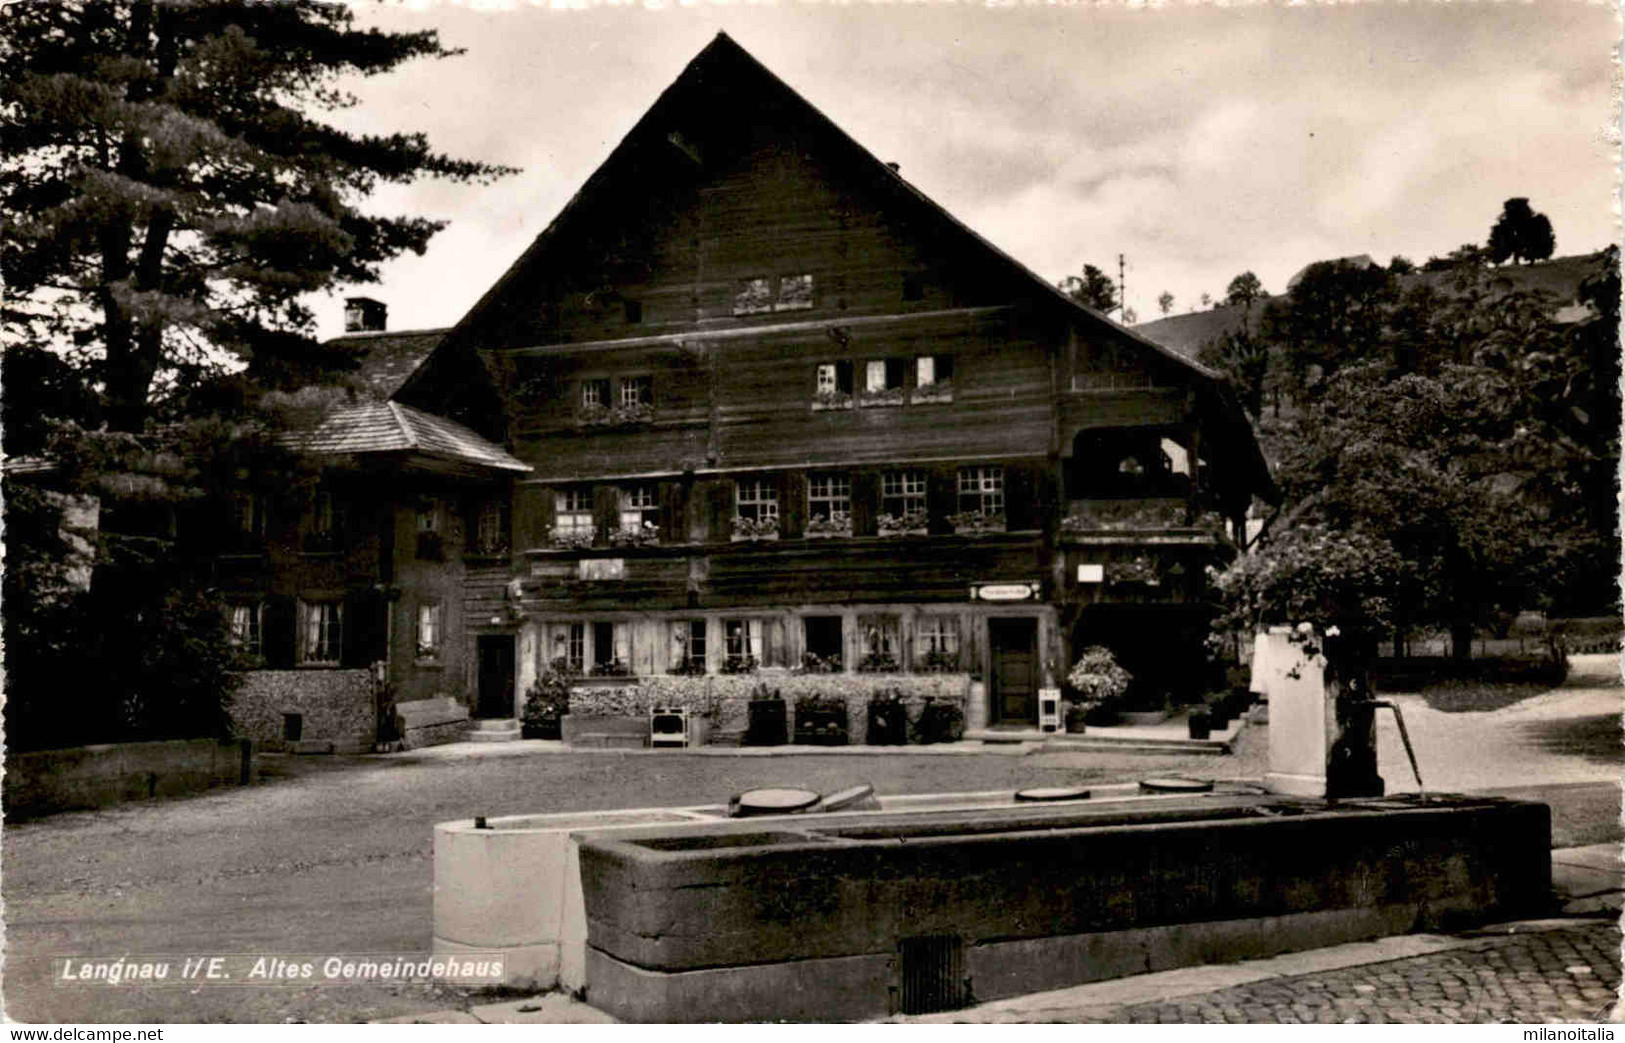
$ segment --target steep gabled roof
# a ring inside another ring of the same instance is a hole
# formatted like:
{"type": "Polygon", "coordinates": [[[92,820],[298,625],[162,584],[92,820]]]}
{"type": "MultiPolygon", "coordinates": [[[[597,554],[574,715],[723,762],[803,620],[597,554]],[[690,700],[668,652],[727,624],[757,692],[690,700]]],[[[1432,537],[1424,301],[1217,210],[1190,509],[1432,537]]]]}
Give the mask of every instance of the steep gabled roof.
{"type": "Polygon", "coordinates": [[[464,425],[397,402],[375,402],[339,407],[309,431],[286,435],[281,441],[290,448],[309,453],[331,455],[412,454],[488,470],[527,473],[533,469],[464,425]]]}
{"type": "MultiPolygon", "coordinates": [[[[1122,326],[1101,313],[1079,303],[964,224],[860,144],[728,36],[720,31],[660,96],[543,231],[447,335],[435,354],[466,351],[465,337],[478,318],[543,257],[614,179],[614,172],[628,162],[638,143],[659,130],[690,87],[710,79],[743,78],[753,81],[753,92],[761,96],[776,95],[847,150],[867,173],[895,187],[899,199],[954,236],[965,238],[994,265],[1031,286],[1037,298],[1056,305],[1084,326],[1109,332],[1208,380],[1222,379],[1216,372],[1122,326]]],[[[425,363],[403,386],[398,394],[407,393],[432,367],[425,363]]]]}

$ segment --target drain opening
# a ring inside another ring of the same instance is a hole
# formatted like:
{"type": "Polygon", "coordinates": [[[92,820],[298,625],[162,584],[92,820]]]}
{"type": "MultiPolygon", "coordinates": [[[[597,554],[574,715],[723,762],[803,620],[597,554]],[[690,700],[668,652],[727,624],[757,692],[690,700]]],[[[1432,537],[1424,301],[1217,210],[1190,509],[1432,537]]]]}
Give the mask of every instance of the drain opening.
{"type": "Polygon", "coordinates": [[[965,1005],[967,989],[964,977],[963,940],[959,935],[930,935],[903,939],[898,946],[901,981],[901,1013],[906,1014],[920,1014],[961,1009],[965,1005]]]}

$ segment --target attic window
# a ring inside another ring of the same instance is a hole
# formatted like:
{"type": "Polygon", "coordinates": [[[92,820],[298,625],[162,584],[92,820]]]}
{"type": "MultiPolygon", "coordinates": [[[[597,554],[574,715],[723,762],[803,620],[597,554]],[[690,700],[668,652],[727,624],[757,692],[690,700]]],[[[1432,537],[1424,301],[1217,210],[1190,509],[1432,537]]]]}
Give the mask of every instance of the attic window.
{"type": "Polygon", "coordinates": [[[762,277],[744,280],[735,294],[732,311],[734,315],[744,315],[770,312],[773,307],[773,293],[770,279],[762,277]]]}
{"type": "Polygon", "coordinates": [[[759,277],[743,280],[735,294],[732,311],[733,315],[746,315],[772,312],[810,309],[814,307],[814,278],[809,272],[777,277],[759,277]]]}
{"type": "Polygon", "coordinates": [[[813,277],[810,273],[782,277],[779,281],[778,298],[774,306],[774,311],[800,310],[811,309],[814,305],[814,292],[813,277]]]}

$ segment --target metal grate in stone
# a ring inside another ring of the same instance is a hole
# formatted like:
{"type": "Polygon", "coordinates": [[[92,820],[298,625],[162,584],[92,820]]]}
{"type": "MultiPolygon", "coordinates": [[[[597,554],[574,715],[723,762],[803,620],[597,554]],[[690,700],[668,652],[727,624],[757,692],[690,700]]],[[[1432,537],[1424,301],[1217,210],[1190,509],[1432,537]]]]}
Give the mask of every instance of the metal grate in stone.
{"type": "Polygon", "coordinates": [[[901,982],[901,1012],[905,1014],[919,1014],[958,1009],[965,1005],[966,991],[963,970],[963,940],[958,935],[929,935],[903,939],[898,946],[901,982]]]}

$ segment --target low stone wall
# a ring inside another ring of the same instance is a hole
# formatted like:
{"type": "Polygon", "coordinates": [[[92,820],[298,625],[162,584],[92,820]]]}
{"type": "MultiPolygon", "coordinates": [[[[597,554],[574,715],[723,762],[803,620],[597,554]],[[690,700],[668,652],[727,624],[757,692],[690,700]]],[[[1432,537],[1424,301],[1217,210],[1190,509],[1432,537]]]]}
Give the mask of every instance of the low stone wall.
{"type": "Polygon", "coordinates": [[[465,737],[471,726],[470,715],[466,706],[452,697],[443,696],[431,699],[399,703],[394,708],[396,730],[405,749],[414,749],[460,741],[465,737]]]}
{"type": "Polygon", "coordinates": [[[5,784],[1,792],[6,818],[20,818],[66,810],[93,808],[127,801],[195,792],[217,786],[252,782],[258,773],[252,745],[245,740],[194,739],[99,745],[8,754],[5,763],[5,784]]]}
{"type": "Polygon", "coordinates": [[[302,721],[301,741],[331,743],[334,752],[361,752],[370,750],[377,734],[373,675],[366,669],[341,670],[259,670],[246,672],[230,703],[230,714],[235,734],[253,739],[264,750],[282,750],[290,747],[284,735],[284,714],[300,714],[302,721]]]}
{"type": "Polygon", "coordinates": [[[847,705],[850,744],[865,743],[868,703],[881,692],[900,691],[911,718],[917,717],[927,697],[966,709],[970,685],[967,674],[807,674],[762,672],[758,674],[695,676],[654,676],[628,679],[618,684],[584,684],[571,688],[571,715],[646,716],[652,707],[678,706],[710,716],[715,737],[742,733],[748,725],[748,702],[762,686],[785,699],[788,716],[792,721],[796,700],[816,696],[842,699],[847,705]]]}

